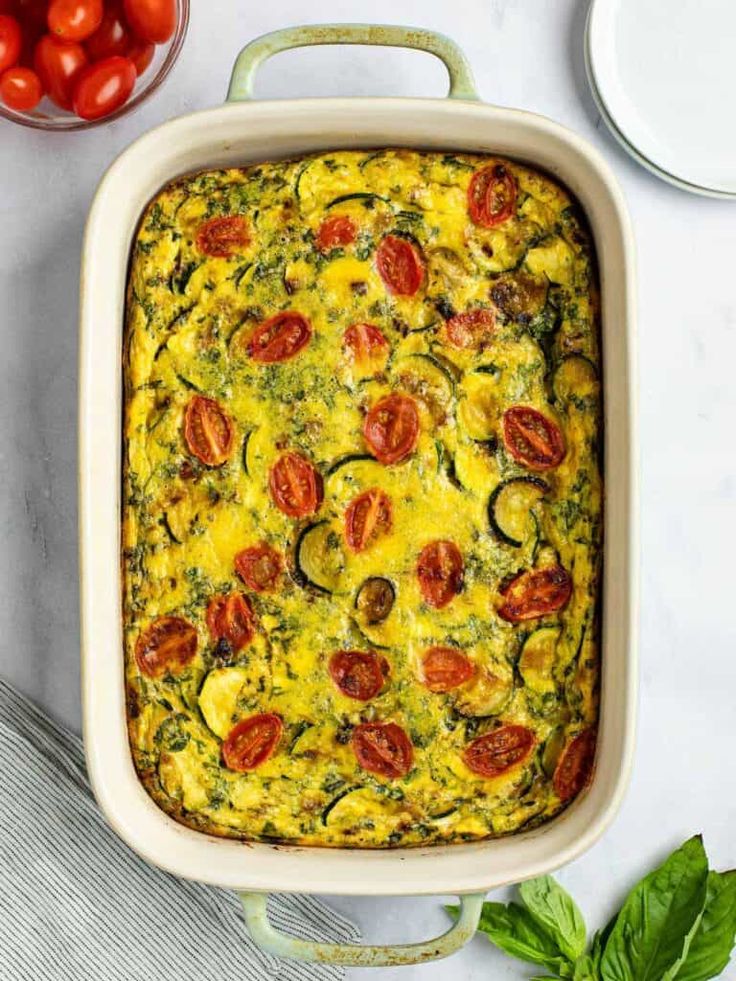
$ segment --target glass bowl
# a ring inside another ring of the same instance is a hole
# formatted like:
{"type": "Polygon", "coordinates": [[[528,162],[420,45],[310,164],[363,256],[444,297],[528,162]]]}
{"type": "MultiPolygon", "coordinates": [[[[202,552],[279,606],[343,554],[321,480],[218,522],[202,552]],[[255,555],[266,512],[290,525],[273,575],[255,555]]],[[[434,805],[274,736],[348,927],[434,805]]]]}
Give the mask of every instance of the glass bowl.
{"type": "Polygon", "coordinates": [[[61,109],[45,97],[35,109],[27,112],[16,111],[0,103],[0,117],[19,124],[41,130],[58,131],[69,131],[86,129],[111,122],[133,111],[157,91],[169,74],[179,55],[188,29],[190,10],[190,0],[176,0],[177,10],[177,26],[170,40],[164,44],[156,46],[153,60],[136,84],[132,94],[126,103],[110,114],[94,120],[85,120],[61,109]]]}

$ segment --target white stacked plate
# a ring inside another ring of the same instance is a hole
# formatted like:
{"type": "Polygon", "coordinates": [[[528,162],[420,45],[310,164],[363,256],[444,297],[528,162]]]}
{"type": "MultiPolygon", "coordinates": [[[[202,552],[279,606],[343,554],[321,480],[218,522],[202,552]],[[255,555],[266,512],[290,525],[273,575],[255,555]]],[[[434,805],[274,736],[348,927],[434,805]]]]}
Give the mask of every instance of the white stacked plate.
{"type": "Polygon", "coordinates": [[[736,0],[592,0],[586,29],[585,54],[588,77],[598,109],[616,139],[638,162],[666,181],[688,191],[713,197],[736,199],[736,0]]]}

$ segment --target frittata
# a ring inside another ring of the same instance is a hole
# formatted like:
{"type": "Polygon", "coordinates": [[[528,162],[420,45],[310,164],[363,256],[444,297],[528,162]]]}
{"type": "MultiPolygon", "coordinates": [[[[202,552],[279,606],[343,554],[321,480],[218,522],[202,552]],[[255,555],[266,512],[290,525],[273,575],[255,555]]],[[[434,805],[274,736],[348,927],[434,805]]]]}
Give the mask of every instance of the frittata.
{"type": "Polygon", "coordinates": [[[594,762],[598,704],[598,592],[602,537],[601,425],[597,279],[592,242],[577,204],[551,177],[505,158],[390,149],[336,152],[186,176],[164,188],[144,213],[132,250],[124,349],[123,608],[129,736],[136,768],[150,795],[173,818],[203,832],[246,839],[348,847],[387,847],[475,840],[530,828],[558,814],[589,782],[594,762]]]}

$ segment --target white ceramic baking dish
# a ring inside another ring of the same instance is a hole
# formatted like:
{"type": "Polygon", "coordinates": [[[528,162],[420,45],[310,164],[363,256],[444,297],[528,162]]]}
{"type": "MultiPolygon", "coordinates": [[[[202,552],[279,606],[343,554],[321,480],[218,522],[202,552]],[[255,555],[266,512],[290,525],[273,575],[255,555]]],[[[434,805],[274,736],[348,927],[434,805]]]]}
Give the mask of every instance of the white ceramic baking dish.
{"type": "Polygon", "coordinates": [[[175,874],[242,891],[248,926],[260,944],[288,956],[364,964],[404,963],[446,955],[472,937],[486,890],[545,873],[579,856],[604,832],[622,800],[632,759],[636,689],[637,521],[633,240],[626,210],[615,178],[599,154],[573,133],[543,117],[475,102],[471,75],[462,54],[449,40],[427,31],[342,25],[277,32],[250,44],[237,60],[227,105],[170,121],[140,138],[113,163],[101,182],[89,215],[82,262],[80,384],[80,509],[84,731],[89,773],[98,802],[116,832],[145,859],[175,874]],[[121,345],[129,251],[139,217],[149,199],[173,177],[203,168],[229,166],[335,148],[385,146],[485,152],[507,155],[548,170],[577,196],[592,226],[600,265],[604,372],[606,510],[602,611],[602,697],[597,763],[593,784],[566,812],[545,826],[510,837],[468,844],[392,850],[326,849],[237,842],[183,828],[156,806],[135,775],[126,729],[120,584],[121,446],[121,345]],[[263,57],[288,47],[322,43],[375,43],[419,47],[438,55],[448,66],[451,99],[309,99],[252,103],[250,99],[253,72],[263,57]],[[271,891],[361,895],[458,894],[466,898],[461,922],[440,940],[397,948],[341,948],[286,939],[267,924],[264,895],[271,891]]]}

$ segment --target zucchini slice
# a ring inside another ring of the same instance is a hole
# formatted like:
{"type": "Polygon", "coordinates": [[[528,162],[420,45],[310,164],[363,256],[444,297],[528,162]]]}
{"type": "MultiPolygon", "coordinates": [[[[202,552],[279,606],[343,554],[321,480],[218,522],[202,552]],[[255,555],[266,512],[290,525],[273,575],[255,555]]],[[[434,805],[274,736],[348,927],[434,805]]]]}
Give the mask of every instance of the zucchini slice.
{"type": "Polygon", "coordinates": [[[356,595],[355,606],[360,622],[366,625],[373,625],[384,622],[391,612],[394,605],[396,593],[391,581],[383,577],[369,577],[362,584],[356,595]]]}
{"type": "Polygon", "coordinates": [[[206,724],[213,733],[223,740],[236,723],[239,696],[244,686],[250,687],[251,671],[245,666],[212,669],[207,675],[199,693],[198,703],[200,711],[206,724]]]}
{"type": "Polygon", "coordinates": [[[442,423],[447,419],[455,393],[455,380],[451,368],[445,363],[433,355],[425,353],[415,353],[400,358],[395,362],[392,373],[401,389],[413,395],[424,404],[435,422],[442,423]]]}
{"type": "Polygon", "coordinates": [[[333,810],[342,800],[350,794],[358,790],[363,789],[359,786],[354,786],[342,790],[329,802],[323,810],[321,816],[322,825],[327,826],[329,818],[333,810]]]}
{"type": "Polygon", "coordinates": [[[340,536],[327,519],[304,527],[298,537],[295,548],[295,580],[300,586],[314,589],[322,593],[331,594],[339,591],[340,580],[344,570],[346,559],[340,536]]]}
{"type": "Polygon", "coordinates": [[[551,779],[553,776],[565,745],[565,731],[563,726],[557,726],[550,734],[545,742],[542,752],[541,759],[542,768],[545,774],[551,779]]]}
{"type": "Polygon", "coordinates": [[[339,458],[332,463],[327,467],[325,472],[327,477],[332,475],[347,465],[358,461],[375,460],[370,454],[355,453],[357,454],[349,454],[339,458]]]}
{"type": "Polygon", "coordinates": [[[524,476],[509,479],[500,483],[491,494],[488,506],[488,515],[492,533],[502,542],[513,547],[521,547],[531,536],[537,526],[532,510],[549,490],[549,486],[543,479],[533,476],[524,476]]]}
{"type": "Polygon", "coordinates": [[[454,706],[457,712],[465,717],[481,718],[499,715],[508,707],[514,692],[513,676],[501,677],[487,670],[482,670],[473,682],[459,691],[454,700],[454,706]]]}
{"type": "Polygon", "coordinates": [[[599,392],[599,382],[595,367],[587,358],[581,355],[571,355],[560,361],[555,371],[552,382],[552,388],[555,400],[561,408],[567,410],[571,405],[582,412],[596,405],[599,392]]]}
{"type": "Polygon", "coordinates": [[[462,385],[463,394],[458,409],[458,419],[465,432],[473,441],[487,441],[495,437],[498,427],[499,409],[496,394],[495,380],[491,375],[475,372],[465,378],[462,385]]]}
{"type": "Polygon", "coordinates": [[[390,204],[390,200],[373,192],[352,192],[337,196],[325,205],[325,210],[328,210],[335,206],[349,201],[358,200],[363,201],[366,206],[370,207],[377,200],[390,204]]]}
{"type": "Polygon", "coordinates": [[[554,627],[543,627],[534,631],[527,637],[522,650],[518,664],[519,671],[527,687],[537,694],[544,695],[556,692],[557,686],[553,671],[556,659],[556,649],[560,634],[560,628],[554,627]]]}

